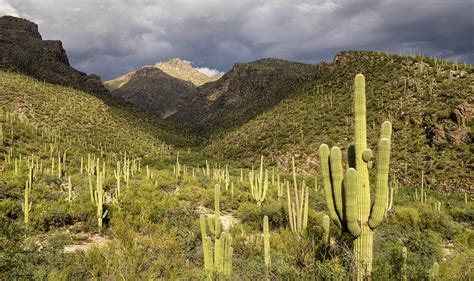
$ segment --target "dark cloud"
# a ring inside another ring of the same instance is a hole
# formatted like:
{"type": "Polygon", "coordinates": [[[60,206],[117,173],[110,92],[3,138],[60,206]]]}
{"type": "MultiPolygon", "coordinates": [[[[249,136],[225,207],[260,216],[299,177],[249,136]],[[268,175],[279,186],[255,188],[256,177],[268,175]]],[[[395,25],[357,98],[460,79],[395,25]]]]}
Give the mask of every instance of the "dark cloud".
{"type": "Polygon", "coordinates": [[[462,62],[474,63],[474,2],[470,0],[424,0],[412,1],[378,0],[344,1],[262,0],[258,1],[194,0],[101,0],[0,0],[0,14],[12,14],[27,18],[38,23],[44,38],[62,40],[73,66],[90,73],[97,73],[107,80],[145,65],[175,57],[193,61],[196,66],[214,68],[226,71],[236,62],[243,62],[265,57],[275,57],[312,63],[322,60],[330,60],[334,53],[341,50],[360,49],[387,51],[393,53],[422,53],[462,62]]]}

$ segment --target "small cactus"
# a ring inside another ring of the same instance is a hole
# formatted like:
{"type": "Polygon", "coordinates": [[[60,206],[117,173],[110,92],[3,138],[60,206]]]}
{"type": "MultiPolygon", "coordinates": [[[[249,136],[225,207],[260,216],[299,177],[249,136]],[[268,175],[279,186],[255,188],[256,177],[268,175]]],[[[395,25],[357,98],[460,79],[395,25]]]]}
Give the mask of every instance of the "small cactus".
{"type": "Polygon", "coordinates": [[[330,220],[328,215],[324,215],[323,218],[323,244],[325,244],[327,246],[331,245],[330,244],[330,220]]]}
{"type": "Polygon", "coordinates": [[[32,202],[30,202],[29,197],[30,192],[31,190],[31,186],[29,186],[29,182],[27,180],[26,182],[24,192],[24,202],[22,205],[22,209],[24,213],[24,223],[27,224],[29,223],[29,213],[31,210],[32,206],[32,202]]]}
{"type": "Polygon", "coordinates": [[[270,246],[270,240],[269,225],[268,216],[264,216],[263,225],[264,248],[264,259],[265,265],[266,267],[270,267],[271,263],[270,246]]]}
{"type": "Polygon", "coordinates": [[[402,280],[404,281],[408,280],[408,276],[407,261],[407,249],[408,248],[404,247],[402,249],[402,263],[401,268],[402,280]]]}
{"type": "Polygon", "coordinates": [[[68,201],[69,203],[72,202],[72,187],[71,176],[68,176],[68,201]]]}
{"type": "Polygon", "coordinates": [[[429,275],[429,280],[432,281],[439,280],[439,266],[438,262],[434,262],[431,269],[430,268],[429,275]]]}

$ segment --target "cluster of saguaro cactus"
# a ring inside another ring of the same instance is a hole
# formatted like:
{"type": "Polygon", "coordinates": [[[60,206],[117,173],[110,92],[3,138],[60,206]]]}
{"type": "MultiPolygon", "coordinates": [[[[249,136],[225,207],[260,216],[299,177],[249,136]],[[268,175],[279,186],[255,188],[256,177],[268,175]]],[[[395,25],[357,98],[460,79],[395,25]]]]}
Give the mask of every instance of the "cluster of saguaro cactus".
{"type": "Polygon", "coordinates": [[[204,267],[209,279],[210,279],[214,273],[220,273],[226,275],[230,275],[232,271],[232,257],[233,253],[232,242],[232,237],[226,232],[221,230],[220,213],[220,186],[216,183],[214,196],[215,210],[213,218],[202,215],[200,217],[200,223],[203,247],[204,261],[204,267]],[[212,243],[212,238],[207,235],[207,229],[209,229],[214,238],[214,254],[213,256],[212,243]]]}
{"type": "Polygon", "coordinates": [[[264,262],[266,267],[270,267],[271,263],[271,256],[270,251],[271,253],[270,246],[270,240],[269,225],[268,216],[265,215],[263,221],[263,227],[264,247],[264,262]]]}
{"type": "Polygon", "coordinates": [[[257,205],[261,207],[261,205],[265,199],[268,187],[268,172],[266,169],[264,174],[264,169],[263,164],[264,166],[263,156],[261,156],[260,166],[259,173],[257,174],[256,175],[252,167],[252,171],[249,174],[249,180],[250,184],[251,194],[254,200],[257,201],[257,205]]]}
{"type": "Polygon", "coordinates": [[[303,180],[301,185],[301,189],[298,188],[298,184],[296,178],[296,174],[294,157],[292,159],[293,186],[294,192],[294,200],[292,200],[290,192],[289,182],[287,182],[287,192],[288,212],[291,231],[296,234],[301,235],[306,231],[308,219],[309,188],[303,180]]]}
{"type": "Polygon", "coordinates": [[[280,176],[278,173],[277,178],[276,186],[277,190],[277,196],[279,199],[283,197],[284,191],[284,187],[286,184],[286,180],[283,182],[280,181],[280,176]]]}
{"type": "Polygon", "coordinates": [[[378,154],[376,158],[376,182],[374,202],[371,202],[370,186],[368,168],[372,166],[372,151],[367,146],[365,80],[363,74],[359,74],[355,77],[354,94],[354,123],[355,145],[350,145],[348,151],[348,169],[343,174],[341,151],[338,147],[334,147],[330,150],[327,144],[322,144],[319,149],[321,161],[321,166],[324,183],[325,196],[330,218],[341,229],[351,234],[353,238],[353,248],[357,271],[357,280],[364,280],[371,274],[373,250],[373,232],[381,223],[387,209],[388,185],[388,176],[390,152],[391,123],[387,121],[382,124],[381,134],[378,144],[378,154]]]}
{"type": "Polygon", "coordinates": [[[96,187],[94,191],[93,189],[91,175],[89,175],[89,184],[91,195],[91,201],[95,204],[96,208],[96,212],[99,231],[103,225],[103,220],[106,216],[108,211],[107,209],[104,213],[103,207],[104,209],[104,203],[105,193],[103,188],[103,184],[105,176],[105,161],[101,171],[101,167],[99,158],[97,158],[96,166],[96,187]]]}

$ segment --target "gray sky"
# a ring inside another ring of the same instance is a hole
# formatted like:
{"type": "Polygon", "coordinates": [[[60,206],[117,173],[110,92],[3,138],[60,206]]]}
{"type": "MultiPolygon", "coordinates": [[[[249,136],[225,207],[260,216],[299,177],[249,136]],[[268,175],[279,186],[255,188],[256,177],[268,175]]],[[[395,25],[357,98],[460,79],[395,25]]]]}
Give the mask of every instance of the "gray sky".
{"type": "Polygon", "coordinates": [[[106,80],[136,69],[141,66],[176,57],[191,61],[197,66],[227,71],[237,62],[245,62],[265,57],[273,57],[317,64],[321,60],[329,61],[338,50],[376,50],[394,53],[422,53],[462,62],[474,63],[474,0],[361,0],[345,1],[331,0],[327,1],[281,0],[180,0],[176,1],[164,0],[0,0],[0,15],[7,14],[23,17],[38,23],[43,39],[57,39],[62,41],[72,65],[88,73],[96,73],[106,80]]]}

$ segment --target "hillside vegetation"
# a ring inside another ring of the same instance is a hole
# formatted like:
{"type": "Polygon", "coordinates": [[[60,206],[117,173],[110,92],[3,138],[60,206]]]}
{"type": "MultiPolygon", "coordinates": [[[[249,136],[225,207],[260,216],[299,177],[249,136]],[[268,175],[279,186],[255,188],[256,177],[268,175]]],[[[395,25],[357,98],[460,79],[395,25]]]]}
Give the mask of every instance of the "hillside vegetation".
{"type": "Polygon", "coordinates": [[[121,101],[110,98],[104,100],[84,92],[65,87],[44,83],[26,76],[9,72],[0,71],[0,107],[39,127],[47,127],[54,131],[68,136],[75,139],[79,139],[112,149],[116,151],[132,150],[143,153],[153,151],[156,147],[160,147],[165,143],[170,145],[185,146],[196,142],[196,138],[188,132],[175,126],[162,121],[155,117],[139,111],[134,107],[121,101]]]}
{"type": "MultiPolygon", "coordinates": [[[[155,279],[177,280],[302,280],[315,279],[347,280],[356,277],[354,257],[349,248],[349,238],[326,219],[327,210],[320,175],[296,173],[305,169],[304,162],[297,163],[293,174],[269,165],[266,156],[258,169],[241,168],[241,163],[228,160],[218,162],[192,150],[176,149],[166,144],[185,145],[194,143],[195,138],[187,132],[132,109],[126,104],[107,103],[88,94],[68,88],[46,84],[19,74],[0,72],[0,144],[0,280],[23,280],[151,280],[155,279]]],[[[415,280],[459,279],[468,280],[473,278],[474,236],[472,231],[474,218],[472,197],[465,193],[442,193],[399,183],[391,177],[392,203],[381,225],[374,233],[373,280],[391,280],[409,277],[415,280]]],[[[288,162],[279,162],[281,167],[289,167],[288,162]]],[[[368,140],[376,138],[372,132],[368,140]]],[[[391,150],[397,151],[397,142],[391,150]]]]}
{"type": "Polygon", "coordinates": [[[295,88],[313,78],[315,73],[316,67],[312,65],[276,59],[261,59],[249,63],[235,64],[233,68],[217,81],[205,84],[197,89],[197,94],[192,97],[185,106],[180,109],[176,114],[172,115],[167,119],[187,125],[197,133],[207,137],[241,125],[273,106],[283,99],[291,96],[295,88]]]}
{"type": "Polygon", "coordinates": [[[474,175],[474,158],[472,148],[472,138],[474,90],[474,70],[472,66],[423,57],[409,57],[371,52],[340,52],[331,64],[319,64],[315,80],[300,85],[293,94],[242,126],[214,138],[204,151],[208,154],[225,159],[237,159],[255,163],[262,153],[283,170],[288,170],[288,160],[295,154],[303,173],[319,171],[318,148],[323,141],[329,141],[328,145],[337,145],[344,148],[352,141],[352,85],[355,74],[364,73],[367,83],[367,102],[370,146],[374,148],[378,129],[383,121],[390,120],[393,125],[393,144],[395,148],[392,154],[391,175],[407,184],[421,184],[421,174],[424,170],[426,184],[431,188],[440,188],[448,191],[463,190],[472,191],[474,175]]]}

